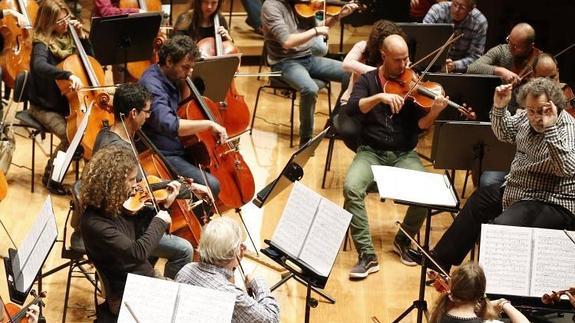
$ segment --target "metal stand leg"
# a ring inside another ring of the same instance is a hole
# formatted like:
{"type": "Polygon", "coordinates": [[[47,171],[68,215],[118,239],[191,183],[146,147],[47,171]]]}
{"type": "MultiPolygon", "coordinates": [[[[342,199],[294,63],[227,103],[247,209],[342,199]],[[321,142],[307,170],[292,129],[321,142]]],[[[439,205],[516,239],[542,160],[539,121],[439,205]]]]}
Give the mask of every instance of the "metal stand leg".
{"type": "Polygon", "coordinates": [[[331,304],[335,304],[335,299],[329,295],[327,294],[323,290],[316,287],[310,285],[306,282],[292,273],[290,273],[290,274],[281,279],[279,282],[272,286],[270,290],[273,292],[274,290],[278,288],[292,278],[301,284],[302,284],[308,287],[316,293],[326,300],[331,304]]]}
{"type": "Polygon", "coordinates": [[[255,251],[257,256],[259,257],[259,254],[257,246],[256,246],[254,241],[243,218],[241,211],[241,208],[238,208],[234,211],[238,214],[241,221],[246,231],[250,241],[255,251]]]}

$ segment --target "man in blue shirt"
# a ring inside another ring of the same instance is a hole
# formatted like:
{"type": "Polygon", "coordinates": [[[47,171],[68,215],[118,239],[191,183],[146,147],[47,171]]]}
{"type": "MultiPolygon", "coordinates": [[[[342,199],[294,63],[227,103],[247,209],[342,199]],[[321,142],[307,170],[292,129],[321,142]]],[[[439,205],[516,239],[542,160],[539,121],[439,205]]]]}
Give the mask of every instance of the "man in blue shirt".
{"type": "Polygon", "coordinates": [[[142,129],[180,175],[192,179],[197,183],[208,185],[216,198],[220,190],[219,181],[213,176],[206,172],[208,183],[205,182],[199,169],[190,162],[190,156],[187,156],[180,137],[193,135],[203,131],[210,130],[223,142],[227,139],[226,129],[211,120],[193,120],[181,119],[177,114],[178,105],[181,100],[180,95],[180,90],[183,86],[187,86],[186,79],[191,74],[194,63],[199,56],[199,51],[194,41],[188,36],[177,36],[168,40],[158,52],[159,62],[149,67],[144,73],[139,81],[152,95],[151,114],[142,129]]]}
{"type": "Polygon", "coordinates": [[[422,23],[453,23],[455,32],[464,34],[451,47],[448,53],[448,58],[445,63],[445,71],[452,72],[465,73],[468,65],[475,61],[484,53],[488,23],[485,17],[475,6],[477,0],[453,0],[439,3],[432,6],[424,18],[422,23]]]}

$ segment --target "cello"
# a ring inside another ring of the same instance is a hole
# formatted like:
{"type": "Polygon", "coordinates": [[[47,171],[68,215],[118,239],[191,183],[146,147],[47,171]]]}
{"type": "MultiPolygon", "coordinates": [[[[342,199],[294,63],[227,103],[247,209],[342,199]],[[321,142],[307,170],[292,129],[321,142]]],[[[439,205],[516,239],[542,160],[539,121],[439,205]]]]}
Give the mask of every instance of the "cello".
{"type": "Polygon", "coordinates": [[[16,17],[5,17],[0,28],[0,33],[4,41],[4,48],[2,54],[2,68],[5,73],[3,73],[3,80],[10,88],[14,88],[14,82],[18,73],[24,70],[29,70],[32,47],[32,22],[35,21],[38,8],[38,4],[33,0],[4,0],[0,2],[0,10],[5,9],[11,9],[20,13],[24,16],[26,23],[24,26],[19,26],[16,17]]]}
{"type": "MultiPolygon", "coordinates": [[[[220,143],[211,130],[205,130],[195,135],[180,137],[182,144],[188,149],[198,150],[203,152],[205,158],[202,163],[210,172],[214,176],[219,180],[221,189],[218,198],[221,205],[223,205],[223,210],[234,208],[238,208],[247,203],[251,200],[255,192],[255,186],[253,176],[249,168],[238,151],[237,145],[230,141],[220,143]]],[[[220,107],[209,99],[201,96],[198,90],[190,78],[185,79],[187,84],[192,93],[192,100],[180,106],[177,112],[178,116],[183,119],[196,120],[208,120],[221,124],[222,117],[220,113],[220,107]]]]}
{"type": "MultiPolygon", "coordinates": [[[[70,80],[55,80],[58,86],[63,95],[67,97],[70,108],[70,113],[67,118],[67,138],[71,142],[85,114],[88,110],[87,104],[92,104],[92,108],[89,118],[88,124],[81,142],[84,152],[84,159],[91,159],[93,149],[97,135],[104,126],[111,126],[114,122],[113,108],[110,101],[110,97],[107,93],[95,90],[87,91],[85,95],[80,95],[81,90],[77,92],[70,88],[70,80]]],[[[59,64],[58,67],[71,72],[82,80],[82,83],[90,87],[100,87],[104,82],[105,78],[103,69],[97,60],[87,54],[74,27],[68,21],[68,28],[71,35],[76,46],[78,54],[71,55],[59,64]]]]}
{"type": "MultiPolygon", "coordinates": [[[[250,114],[249,109],[245,101],[243,96],[239,94],[233,80],[226,94],[225,101],[219,103],[219,107],[222,118],[222,125],[230,136],[235,136],[247,129],[250,121],[250,114]]],[[[197,43],[201,53],[210,56],[219,56],[239,53],[237,49],[233,44],[233,42],[228,40],[224,41],[218,31],[220,27],[219,15],[215,14],[213,19],[214,23],[214,37],[209,37],[202,39],[197,43]]]]}

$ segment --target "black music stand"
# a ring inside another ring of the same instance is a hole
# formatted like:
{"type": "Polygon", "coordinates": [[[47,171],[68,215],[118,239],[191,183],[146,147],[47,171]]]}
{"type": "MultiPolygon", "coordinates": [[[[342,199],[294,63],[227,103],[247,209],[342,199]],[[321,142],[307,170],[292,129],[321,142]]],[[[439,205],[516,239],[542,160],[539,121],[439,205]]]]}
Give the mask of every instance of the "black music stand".
{"type": "MultiPolygon", "coordinates": [[[[398,23],[398,24],[408,36],[408,44],[410,56],[410,60],[413,62],[417,62],[429,54],[442,46],[449,38],[453,33],[453,24],[434,24],[412,23],[398,23]]],[[[444,50],[430,70],[432,71],[439,71],[447,58],[448,50],[444,50]]],[[[429,57],[418,65],[423,70],[431,61],[434,57],[429,57]]]]}
{"type": "MultiPolygon", "coordinates": [[[[426,81],[432,81],[441,84],[451,101],[461,104],[465,103],[467,106],[472,107],[477,116],[476,120],[490,122],[489,114],[493,101],[493,94],[496,87],[501,84],[501,80],[498,76],[488,75],[465,74],[451,73],[427,73],[424,79],[426,81]]],[[[459,113],[453,109],[444,109],[437,118],[439,120],[460,120],[459,113]]]]}
{"type": "MultiPolygon", "coordinates": [[[[153,42],[158,33],[163,15],[159,12],[150,12],[144,13],[106,17],[97,17],[92,19],[92,26],[90,34],[90,40],[93,46],[96,59],[103,65],[110,65],[123,64],[125,71],[128,62],[148,60],[152,57],[153,51],[153,42]]],[[[124,81],[126,81],[126,73],[124,73],[124,81]]]]}
{"type": "Polygon", "coordinates": [[[515,154],[516,149],[514,145],[499,141],[492,131],[490,123],[473,121],[436,121],[435,124],[431,158],[434,163],[434,168],[439,169],[466,170],[474,170],[479,179],[483,171],[508,171],[515,154]]]}
{"type": "Polygon", "coordinates": [[[328,127],[305,144],[295,152],[292,155],[277,178],[272,182],[267,185],[257,193],[256,198],[252,201],[257,207],[261,207],[280,193],[292,183],[302,178],[304,174],[303,168],[309,159],[309,158],[313,156],[316,149],[331,127],[328,127]]]}

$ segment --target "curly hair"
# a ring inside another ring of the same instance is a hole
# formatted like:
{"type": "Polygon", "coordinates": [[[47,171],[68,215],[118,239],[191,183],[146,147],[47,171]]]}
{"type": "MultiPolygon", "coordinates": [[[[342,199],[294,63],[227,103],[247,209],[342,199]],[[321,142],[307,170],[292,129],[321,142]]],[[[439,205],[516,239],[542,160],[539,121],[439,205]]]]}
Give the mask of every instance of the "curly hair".
{"type": "Polygon", "coordinates": [[[546,95],[547,99],[551,101],[556,105],[558,115],[567,105],[567,101],[560,87],[557,83],[552,80],[543,77],[539,77],[531,80],[520,88],[519,92],[517,95],[517,102],[519,102],[520,106],[525,107],[525,102],[528,95],[530,95],[533,97],[538,97],[542,95],[546,95]]]}
{"type": "Polygon", "coordinates": [[[440,322],[443,316],[452,308],[465,304],[472,303],[476,304],[476,315],[484,320],[492,320],[498,317],[496,311],[485,296],[486,284],[486,278],[483,269],[476,263],[472,262],[468,262],[457,268],[451,275],[450,289],[449,293],[445,293],[440,296],[437,301],[429,322],[434,323],[440,322]]]}
{"type": "Polygon", "coordinates": [[[128,198],[130,193],[126,186],[125,182],[130,173],[136,170],[137,162],[132,152],[128,149],[116,146],[108,146],[98,151],[87,164],[82,172],[80,195],[80,203],[83,208],[90,206],[104,211],[108,216],[115,217],[120,214],[123,202],[128,198]]]}
{"type": "Polygon", "coordinates": [[[188,55],[190,55],[194,60],[200,58],[200,53],[196,43],[190,36],[184,35],[178,35],[167,40],[158,52],[158,61],[159,65],[164,66],[169,57],[173,63],[178,63],[188,55]]]}
{"type": "Polygon", "coordinates": [[[367,65],[374,66],[378,66],[383,63],[380,50],[384,39],[388,36],[393,34],[397,34],[404,38],[407,42],[407,36],[403,30],[398,25],[393,22],[386,20],[381,19],[374,23],[371,31],[368,37],[366,48],[362,54],[362,59],[367,65]]]}
{"type": "Polygon", "coordinates": [[[147,102],[150,102],[152,97],[145,87],[137,83],[126,83],[118,86],[114,93],[113,103],[115,119],[120,120],[120,115],[128,115],[132,109],[136,109],[136,111],[141,112],[145,107],[147,102]]]}

